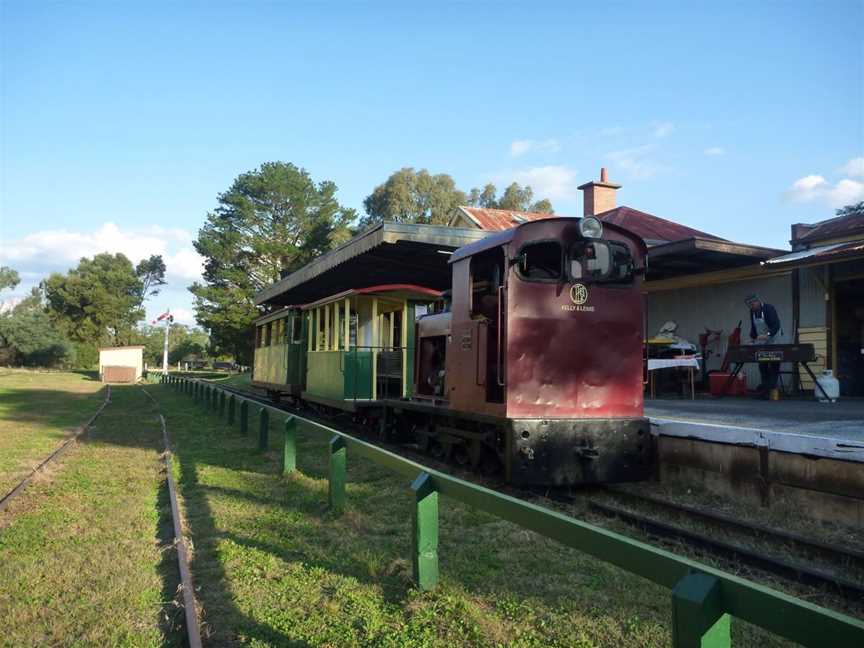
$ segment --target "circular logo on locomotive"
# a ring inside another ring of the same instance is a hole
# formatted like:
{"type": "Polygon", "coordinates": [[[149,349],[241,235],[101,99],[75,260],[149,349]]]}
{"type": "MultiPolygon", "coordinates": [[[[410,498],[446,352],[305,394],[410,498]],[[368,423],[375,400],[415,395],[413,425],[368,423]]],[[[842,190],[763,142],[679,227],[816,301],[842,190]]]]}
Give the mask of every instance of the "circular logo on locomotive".
{"type": "Polygon", "coordinates": [[[586,286],[580,283],[576,283],[571,286],[570,293],[570,299],[577,305],[583,305],[588,299],[588,290],[586,286]]]}

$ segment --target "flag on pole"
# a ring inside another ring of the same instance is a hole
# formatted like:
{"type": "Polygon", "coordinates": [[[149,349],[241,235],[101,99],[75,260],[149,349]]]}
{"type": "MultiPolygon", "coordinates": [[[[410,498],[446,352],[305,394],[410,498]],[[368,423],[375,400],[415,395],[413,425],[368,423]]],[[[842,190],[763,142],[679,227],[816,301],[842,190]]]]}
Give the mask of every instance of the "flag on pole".
{"type": "Polygon", "coordinates": [[[170,311],[166,311],[166,312],[160,315],[154,320],[151,323],[155,325],[158,322],[163,320],[167,318],[169,323],[172,323],[174,318],[170,313],[170,311]]]}

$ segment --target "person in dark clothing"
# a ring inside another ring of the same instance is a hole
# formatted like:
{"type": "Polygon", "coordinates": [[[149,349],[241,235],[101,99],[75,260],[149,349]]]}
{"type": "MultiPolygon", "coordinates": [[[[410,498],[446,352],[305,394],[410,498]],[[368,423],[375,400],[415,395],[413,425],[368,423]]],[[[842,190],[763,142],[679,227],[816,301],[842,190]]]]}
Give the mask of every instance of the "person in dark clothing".
{"type": "MultiPolygon", "coordinates": [[[[774,306],[764,302],[758,294],[751,294],[744,300],[750,310],[750,320],[751,324],[749,336],[753,344],[771,344],[780,343],[782,334],[781,322],[774,306]]],[[[771,390],[776,388],[780,369],[780,363],[773,363],[760,362],[759,367],[761,378],[761,383],[757,389],[757,395],[766,396],[771,390]]]]}

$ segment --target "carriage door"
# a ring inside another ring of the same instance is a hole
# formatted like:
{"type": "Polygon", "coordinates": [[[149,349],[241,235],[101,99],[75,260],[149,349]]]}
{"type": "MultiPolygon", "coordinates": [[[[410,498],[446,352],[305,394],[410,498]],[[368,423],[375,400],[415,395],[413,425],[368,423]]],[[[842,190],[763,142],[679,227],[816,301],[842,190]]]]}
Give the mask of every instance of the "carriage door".
{"type": "Polygon", "coordinates": [[[471,262],[471,318],[476,323],[477,333],[477,385],[485,385],[487,402],[504,403],[505,366],[504,368],[506,315],[504,308],[504,253],[502,248],[496,248],[472,257],[471,262]]]}

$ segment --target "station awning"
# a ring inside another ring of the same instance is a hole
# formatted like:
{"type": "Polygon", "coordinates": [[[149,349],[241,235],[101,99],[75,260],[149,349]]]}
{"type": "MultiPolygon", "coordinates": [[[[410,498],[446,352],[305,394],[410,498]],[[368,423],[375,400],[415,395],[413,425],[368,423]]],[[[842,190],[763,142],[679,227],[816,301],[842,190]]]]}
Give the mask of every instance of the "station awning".
{"type": "Polygon", "coordinates": [[[766,260],[762,264],[769,267],[795,267],[821,265],[858,258],[864,257],[864,239],[813,247],[805,250],[801,250],[766,260]]]}
{"type": "Polygon", "coordinates": [[[414,284],[438,290],[450,289],[450,271],[448,261],[452,252],[458,248],[483,238],[490,233],[482,230],[413,224],[383,223],[361,234],[258,293],[255,298],[256,305],[268,304],[274,306],[297,305],[306,304],[344,291],[386,284],[414,284]]]}
{"type": "Polygon", "coordinates": [[[728,269],[757,264],[784,252],[780,250],[715,239],[693,238],[648,247],[648,280],[655,280],[673,277],[728,269]]]}

